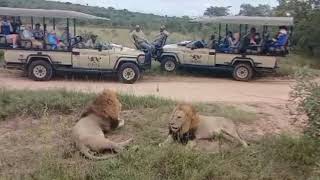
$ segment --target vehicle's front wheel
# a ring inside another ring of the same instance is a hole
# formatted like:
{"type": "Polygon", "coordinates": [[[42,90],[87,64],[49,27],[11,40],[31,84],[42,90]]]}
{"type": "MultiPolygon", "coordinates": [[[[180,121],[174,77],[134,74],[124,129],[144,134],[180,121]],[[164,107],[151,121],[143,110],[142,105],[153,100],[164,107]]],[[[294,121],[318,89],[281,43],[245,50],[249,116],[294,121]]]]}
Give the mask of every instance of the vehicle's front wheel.
{"type": "Polygon", "coordinates": [[[254,74],[254,71],[251,65],[247,63],[241,63],[237,64],[234,68],[233,73],[233,78],[238,81],[250,81],[252,78],[254,74]]]}
{"type": "Polygon", "coordinates": [[[50,63],[47,62],[42,60],[36,60],[38,61],[34,61],[29,65],[28,72],[28,77],[36,81],[47,81],[51,80],[51,79],[53,75],[53,69],[50,63]]]}
{"type": "Polygon", "coordinates": [[[161,68],[163,71],[170,72],[174,72],[177,68],[177,63],[174,57],[169,56],[165,56],[161,61],[161,68]]]}
{"type": "Polygon", "coordinates": [[[132,63],[125,63],[121,65],[118,71],[118,77],[120,81],[126,84],[132,84],[136,82],[140,77],[140,71],[137,65],[132,63]]]}

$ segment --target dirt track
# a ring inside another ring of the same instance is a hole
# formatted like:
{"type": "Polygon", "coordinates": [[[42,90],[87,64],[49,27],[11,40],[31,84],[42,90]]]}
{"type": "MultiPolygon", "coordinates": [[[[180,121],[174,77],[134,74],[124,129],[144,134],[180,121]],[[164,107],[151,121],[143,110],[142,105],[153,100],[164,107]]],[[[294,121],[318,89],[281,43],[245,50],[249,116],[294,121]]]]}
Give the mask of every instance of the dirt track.
{"type": "Polygon", "coordinates": [[[94,79],[86,80],[82,79],[72,80],[58,79],[47,82],[36,82],[31,80],[16,73],[9,72],[0,72],[0,87],[19,89],[30,89],[34,90],[39,89],[48,89],[63,88],[68,90],[72,90],[92,92],[99,92],[105,88],[109,88],[126,93],[132,93],[138,95],[153,95],[185,101],[208,102],[219,102],[242,103],[273,103],[280,104],[285,103],[288,99],[288,95],[290,91],[290,86],[294,82],[290,80],[258,79],[249,83],[245,82],[239,82],[226,78],[201,78],[179,77],[153,77],[147,76],[141,81],[133,85],[127,85],[119,83],[114,80],[98,80],[94,79]]]}

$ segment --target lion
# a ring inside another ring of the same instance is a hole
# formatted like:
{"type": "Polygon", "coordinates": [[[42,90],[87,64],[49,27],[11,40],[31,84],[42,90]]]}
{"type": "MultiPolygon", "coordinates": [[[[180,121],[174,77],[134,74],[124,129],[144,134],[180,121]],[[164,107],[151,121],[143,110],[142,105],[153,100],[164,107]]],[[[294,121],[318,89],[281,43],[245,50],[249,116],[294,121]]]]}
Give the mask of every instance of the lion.
{"type": "Polygon", "coordinates": [[[97,156],[91,153],[104,153],[107,151],[118,153],[122,151],[125,147],[129,145],[132,140],[130,139],[121,143],[117,143],[105,138],[105,134],[111,131],[124,126],[124,120],[120,120],[119,117],[122,105],[118,99],[116,93],[110,90],[106,90],[102,92],[102,94],[98,95],[94,101],[87,107],[74,127],[72,131],[73,137],[75,141],[77,147],[84,156],[92,160],[104,160],[114,156],[117,154],[112,154],[101,156],[97,156]]]}
{"type": "Polygon", "coordinates": [[[244,147],[248,146],[246,142],[240,137],[237,131],[236,126],[233,121],[226,119],[222,117],[212,117],[199,115],[193,106],[185,103],[177,106],[174,110],[169,123],[169,135],[165,142],[161,143],[160,146],[170,144],[174,142],[178,142],[188,146],[193,147],[197,145],[196,140],[213,140],[221,136],[226,139],[233,141],[235,140],[241,143],[244,147]]]}

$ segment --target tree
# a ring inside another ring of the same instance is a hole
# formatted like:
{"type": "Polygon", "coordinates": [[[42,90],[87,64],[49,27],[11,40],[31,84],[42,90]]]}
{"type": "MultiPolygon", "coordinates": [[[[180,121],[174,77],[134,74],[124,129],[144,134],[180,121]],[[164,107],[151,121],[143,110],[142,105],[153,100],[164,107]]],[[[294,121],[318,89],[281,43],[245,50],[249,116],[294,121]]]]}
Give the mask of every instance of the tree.
{"type": "Polygon", "coordinates": [[[300,0],[278,0],[279,4],[279,6],[275,8],[275,12],[276,16],[287,16],[289,15],[295,18],[296,21],[299,21],[307,18],[309,13],[312,9],[312,2],[313,0],[302,1],[300,0]]]}
{"type": "Polygon", "coordinates": [[[271,16],[273,11],[269,5],[261,5],[261,4],[255,7],[250,4],[242,4],[240,8],[241,8],[239,14],[239,15],[246,16],[271,16]]]}
{"type": "Polygon", "coordinates": [[[216,16],[226,16],[230,15],[230,11],[229,13],[231,6],[225,7],[216,7],[212,6],[208,8],[207,8],[205,12],[204,13],[205,16],[211,16],[209,17],[216,16]]]}

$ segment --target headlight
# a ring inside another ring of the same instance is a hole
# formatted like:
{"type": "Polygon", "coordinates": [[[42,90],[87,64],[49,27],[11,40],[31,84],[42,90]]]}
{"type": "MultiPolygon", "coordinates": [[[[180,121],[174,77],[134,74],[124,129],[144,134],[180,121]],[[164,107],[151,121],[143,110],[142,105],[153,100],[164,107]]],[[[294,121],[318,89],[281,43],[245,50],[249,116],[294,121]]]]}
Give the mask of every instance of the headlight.
{"type": "Polygon", "coordinates": [[[138,61],[140,64],[144,64],[145,62],[145,55],[141,55],[139,56],[138,57],[138,61]]]}

